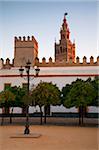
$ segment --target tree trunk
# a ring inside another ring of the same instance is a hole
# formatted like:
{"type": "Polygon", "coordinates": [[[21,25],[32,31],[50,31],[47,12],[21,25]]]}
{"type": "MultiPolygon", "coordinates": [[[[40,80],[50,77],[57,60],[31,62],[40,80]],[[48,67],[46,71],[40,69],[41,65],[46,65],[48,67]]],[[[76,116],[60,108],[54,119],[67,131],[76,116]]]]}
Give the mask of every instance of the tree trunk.
{"type": "Polygon", "coordinates": [[[10,124],[12,124],[12,118],[10,113],[10,124]]]}
{"type": "Polygon", "coordinates": [[[4,121],[4,117],[2,113],[2,118],[1,125],[3,125],[4,121]]]}
{"type": "Polygon", "coordinates": [[[25,106],[23,107],[22,108],[22,114],[26,114],[26,106],[25,106]]]}
{"type": "Polygon", "coordinates": [[[5,114],[9,114],[10,109],[8,108],[10,107],[5,107],[5,114]]]}
{"type": "Polygon", "coordinates": [[[44,109],[44,122],[46,125],[46,112],[47,106],[45,106],[44,109]]]}
{"type": "Polygon", "coordinates": [[[12,109],[10,115],[10,124],[12,124],[12,120],[13,108],[12,109]]]}
{"type": "Polygon", "coordinates": [[[83,106],[79,106],[79,125],[83,125],[83,121],[84,111],[84,107],[83,106]]]}
{"type": "Polygon", "coordinates": [[[5,108],[3,106],[2,111],[2,116],[1,125],[3,125],[4,121],[4,116],[3,115],[5,112],[5,108]]]}
{"type": "Polygon", "coordinates": [[[29,125],[29,106],[26,106],[26,124],[29,125]]]}
{"type": "Polygon", "coordinates": [[[81,116],[82,114],[82,123],[81,123],[83,126],[83,120],[84,112],[83,114],[84,109],[83,105],[81,111],[82,112],[81,116]]]}
{"type": "Polygon", "coordinates": [[[81,125],[81,106],[79,106],[79,125],[81,125]]]}
{"type": "Polygon", "coordinates": [[[79,111],[79,125],[81,125],[81,113],[79,111]]]}
{"type": "Polygon", "coordinates": [[[41,115],[40,123],[42,126],[42,107],[40,105],[40,109],[41,115]]]}

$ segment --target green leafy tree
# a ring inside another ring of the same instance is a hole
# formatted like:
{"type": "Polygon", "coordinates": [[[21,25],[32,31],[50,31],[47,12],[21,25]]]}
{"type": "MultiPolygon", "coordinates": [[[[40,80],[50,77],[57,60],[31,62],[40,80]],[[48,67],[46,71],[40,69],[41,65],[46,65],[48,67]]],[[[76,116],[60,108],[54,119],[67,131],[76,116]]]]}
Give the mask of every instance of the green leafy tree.
{"type": "Polygon", "coordinates": [[[72,84],[67,84],[62,88],[61,95],[61,102],[64,106],[64,101],[65,101],[67,96],[70,91],[71,87],[72,89],[72,84]]]}
{"type": "Polygon", "coordinates": [[[19,87],[15,86],[14,87],[10,87],[9,89],[13,94],[14,92],[15,97],[16,95],[14,103],[14,107],[21,107],[23,109],[23,113],[26,113],[26,106],[28,105],[30,98],[27,93],[27,90],[25,88],[21,88],[19,85],[19,87]]]}
{"type": "Polygon", "coordinates": [[[60,91],[56,85],[54,85],[50,82],[51,83],[44,82],[40,82],[37,86],[32,92],[32,95],[35,105],[39,105],[41,113],[41,125],[42,123],[42,106],[44,106],[45,108],[45,117],[44,121],[46,124],[46,107],[51,105],[56,105],[60,104],[60,91]]]}
{"type": "Polygon", "coordinates": [[[23,99],[22,99],[25,94],[26,94],[26,90],[25,89],[20,87],[19,85],[19,87],[15,86],[14,87],[10,87],[8,90],[12,92],[15,96],[15,99],[13,107],[23,107],[24,105],[23,99]]]}
{"type": "Polygon", "coordinates": [[[15,96],[12,92],[8,90],[5,90],[1,92],[0,95],[0,105],[1,107],[5,107],[5,113],[8,113],[8,108],[13,106],[15,98],[15,96]]]}
{"type": "Polygon", "coordinates": [[[41,121],[40,121],[42,125],[42,106],[44,106],[44,97],[45,99],[43,92],[42,93],[43,89],[43,88],[39,83],[38,86],[34,89],[33,89],[32,93],[31,97],[32,95],[32,103],[34,106],[39,105],[41,114],[41,121]]]}
{"type": "Polygon", "coordinates": [[[93,81],[92,79],[90,82],[94,88],[94,91],[95,97],[92,102],[91,105],[94,106],[99,106],[99,77],[95,77],[93,81]]]}
{"type": "Polygon", "coordinates": [[[92,102],[95,96],[94,91],[94,89],[90,82],[86,82],[80,79],[77,79],[76,81],[72,83],[72,87],[66,96],[66,98],[64,102],[64,106],[68,108],[75,106],[75,107],[79,108],[79,124],[83,124],[83,120],[84,108],[90,105],[92,102]]]}
{"type": "MultiPolygon", "coordinates": [[[[27,90],[25,88],[21,88],[19,85],[19,87],[15,86],[14,87],[10,87],[8,90],[12,92],[15,96],[15,99],[12,110],[14,107],[21,107],[23,111],[23,113],[26,113],[28,109],[26,106],[27,106],[27,102],[29,102],[29,99],[27,97],[27,90]]],[[[27,116],[27,118],[28,118],[28,117],[27,116]]]]}
{"type": "Polygon", "coordinates": [[[11,87],[8,89],[16,95],[16,97],[14,103],[14,107],[21,107],[23,109],[23,113],[26,113],[26,122],[28,122],[29,116],[28,109],[29,111],[29,105],[31,105],[32,100],[31,99],[31,95],[29,94],[28,93],[26,89],[25,88],[21,88],[16,86],[12,87],[11,87]]]}
{"type": "MultiPolygon", "coordinates": [[[[3,109],[4,108],[6,114],[10,113],[9,112],[9,108],[13,106],[14,104],[15,96],[12,92],[8,90],[5,90],[1,92],[0,95],[0,105],[3,109]]],[[[3,116],[2,119],[2,123],[0,124],[3,124],[3,116]]],[[[11,116],[10,119],[10,124],[12,121],[11,120],[11,116]]]]}

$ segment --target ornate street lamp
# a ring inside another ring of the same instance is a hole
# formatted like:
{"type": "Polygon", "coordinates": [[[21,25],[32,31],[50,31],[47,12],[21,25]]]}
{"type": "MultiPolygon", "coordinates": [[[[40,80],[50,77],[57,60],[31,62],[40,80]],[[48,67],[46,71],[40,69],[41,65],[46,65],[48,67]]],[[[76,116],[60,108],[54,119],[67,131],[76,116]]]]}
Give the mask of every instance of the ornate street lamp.
{"type": "MultiPolygon", "coordinates": [[[[31,63],[28,59],[28,62],[27,62],[25,67],[27,75],[27,82],[28,80],[27,85],[27,93],[29,97],[29,92],[30,78],[30,67],[31,63]]],[[[27,105],[26,108],[26,122],[25,127],[24,134],[29,134],[30,133],[29,126],[29,115],[28,108],[29,110],[29,105],[27,105]]],[[[23,70],[22,65],[19,70],[21,78],[22,77],[23,77],[24,68],[23,70]]],[[[37,77],[39,73],[40,70],[38,66],[37,67],[36,69],[35,67],[35,73],[36,75],[35,76],[37,77]]]]}

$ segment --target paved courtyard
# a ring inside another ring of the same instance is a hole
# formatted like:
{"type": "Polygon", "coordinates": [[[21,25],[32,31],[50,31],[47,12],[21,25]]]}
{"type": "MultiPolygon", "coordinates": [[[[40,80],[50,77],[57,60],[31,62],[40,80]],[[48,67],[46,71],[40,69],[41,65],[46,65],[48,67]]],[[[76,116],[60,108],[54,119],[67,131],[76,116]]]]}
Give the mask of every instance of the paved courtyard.
{"type": "Polygon", "coordinates": [[[17,125],[11,126],[8,125],[8,126],[4,125],[6,126],[0,126],[0,150],[98,150],[98,141],[97,139],[98,131],[97,127],[77,127],[79,126],[73,127],[65,126],[45,125],[42,126],[38,125],[34,125],[30,126],[31,133],[38,133],[42,135],[41,137],[37,138],[11,138],[11,136],[15,135],[22,134],[24,130],[24,126],[15,126],[17,125]]]}

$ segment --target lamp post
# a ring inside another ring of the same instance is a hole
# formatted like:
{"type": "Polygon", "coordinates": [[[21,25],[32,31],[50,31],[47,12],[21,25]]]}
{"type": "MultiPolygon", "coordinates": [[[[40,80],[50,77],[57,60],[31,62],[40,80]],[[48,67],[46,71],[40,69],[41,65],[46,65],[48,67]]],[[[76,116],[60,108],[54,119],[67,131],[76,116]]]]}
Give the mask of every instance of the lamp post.
{"type": "MultiPolygon", "coordinates": [[[[25,67],[27,75],[27,94],[29,97],[29,92],[30,78],[30,68],[31,62],[28,60],[25,67]]],[[[29,126],[29,114],[28,110],[29,106],[27,103],[26,110],[26,122],[25,127],[24,134],[29,134],[30,133],[29,126]]],[[[23,77],[24,68],[23,70],[22,65],[19,70],[21,78],[22,77],[23,77]]],[[[40,70],[38,66],[36,69],[35,67],[35,71],[36,75],[35,76],[37,77],[39,73],[40,70]]]]}

